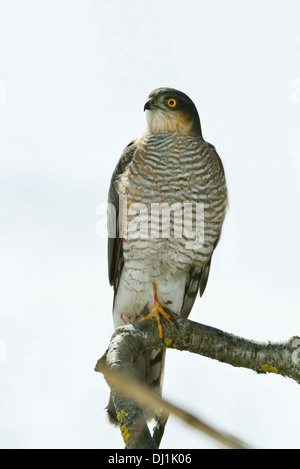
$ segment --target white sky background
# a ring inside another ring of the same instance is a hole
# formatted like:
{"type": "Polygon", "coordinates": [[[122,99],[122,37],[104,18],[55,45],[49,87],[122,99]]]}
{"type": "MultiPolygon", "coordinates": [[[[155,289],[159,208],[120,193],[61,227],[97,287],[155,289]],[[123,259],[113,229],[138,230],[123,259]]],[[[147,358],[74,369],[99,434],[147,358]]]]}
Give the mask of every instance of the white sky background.
{"type": "MultiPolygon", "coordinates": [[[[300,0],[226,0],[147,1],[97,0],[0,0],[0,310],[0,448],[124,448],[119,431],[106,424],[104,409],[109,392],[103,378],[92,371],[95,363],[105,350],[112,333],[112,291],[107,280],[106,241],[96,236],[98,204],[106,201],[111,174],[124,147],[145,129],[144,104],[150,91],[158,86],[171,86],[186,92],[197,104],[205,138],[217,147],[225,166],[230,196],[230,206],[222,239],[215,254],[209,283],[204,297],[196,303],[190,318],[245,337],[258,340],[284,340],[300,333],[300,246],[300,0]]],[[[193,412],[224,431],[234,434],[255,447],[300,448],[299,419],[299,386],[291,380],[273,375],[260,375],[186,353],[168,351],[164,390],[167,398],[193,412]]],[[[162,448],[211,448],[214,443],[171,417],[162,444],[162,448]]]]}

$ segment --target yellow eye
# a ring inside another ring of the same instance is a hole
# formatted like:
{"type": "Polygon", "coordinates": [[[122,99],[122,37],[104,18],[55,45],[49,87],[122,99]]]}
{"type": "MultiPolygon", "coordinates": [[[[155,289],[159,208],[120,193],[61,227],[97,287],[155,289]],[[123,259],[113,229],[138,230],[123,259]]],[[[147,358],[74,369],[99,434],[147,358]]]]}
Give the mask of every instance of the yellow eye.
{"type": "Polygon", "coordinates": [[[176,99],[172,98],[171,98],[167,100],[166,99],[166,103],[169,107],[173,108],[176,107],[177,103],[176,99]]]}

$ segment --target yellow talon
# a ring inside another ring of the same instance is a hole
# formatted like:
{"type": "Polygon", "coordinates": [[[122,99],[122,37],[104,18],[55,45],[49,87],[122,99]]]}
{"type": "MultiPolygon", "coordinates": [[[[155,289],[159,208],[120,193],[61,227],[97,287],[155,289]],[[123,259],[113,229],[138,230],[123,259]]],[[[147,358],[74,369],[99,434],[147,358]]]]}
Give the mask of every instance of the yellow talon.
{"type": "Polygon", "coordinates": [[[156,318],[158,324],[158,328],[159,334],[160,339],[163,339],[163,331],[160,318],[160,314],[165,317],[165,318],[168,322],[172,323],[171,319],[170,318],[171,316],[165,312],[157,297],[157,288],[155,282],[152,283],[152,284],[154,299],[154,303],[152,309],[148,315],[140,319],[139,322],[150,319],[154,317],[156,318]]]}

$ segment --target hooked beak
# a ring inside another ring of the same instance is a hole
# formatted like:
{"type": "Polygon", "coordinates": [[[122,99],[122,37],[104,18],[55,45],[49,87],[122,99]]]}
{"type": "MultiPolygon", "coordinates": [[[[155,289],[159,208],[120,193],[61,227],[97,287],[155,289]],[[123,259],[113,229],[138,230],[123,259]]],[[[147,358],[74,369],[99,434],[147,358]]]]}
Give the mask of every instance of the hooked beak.
{"type": "Polygon", "coordinates": [[[145,105],[144,107],[144,111],[148,110],[152,110],[155,109],[155,104],[154,106],[153,102],[151,98],[145,105]]]}

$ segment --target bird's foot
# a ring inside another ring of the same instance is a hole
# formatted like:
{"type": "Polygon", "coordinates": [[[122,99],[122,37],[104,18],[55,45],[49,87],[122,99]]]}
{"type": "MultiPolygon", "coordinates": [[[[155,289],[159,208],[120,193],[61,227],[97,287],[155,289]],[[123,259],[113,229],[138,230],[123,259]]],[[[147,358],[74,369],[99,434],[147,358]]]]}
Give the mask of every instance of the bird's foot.
{"type": "Polygon", "coordinates": [[[160,339],[163,339],[163,331],[161,322],[160,315],[164,316],[166,320],[170,323],[172,323],[171,316],[167,313],[165,311],[159,301],[157,295],[157,290],[155,282],[152,283],[152,284],[154,299],[154,303],[152,308],[149,314],[140,319],[139,322],[150,319],[154,317],[156,318],[158,326],[159,335],[160,339]]]}

